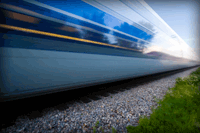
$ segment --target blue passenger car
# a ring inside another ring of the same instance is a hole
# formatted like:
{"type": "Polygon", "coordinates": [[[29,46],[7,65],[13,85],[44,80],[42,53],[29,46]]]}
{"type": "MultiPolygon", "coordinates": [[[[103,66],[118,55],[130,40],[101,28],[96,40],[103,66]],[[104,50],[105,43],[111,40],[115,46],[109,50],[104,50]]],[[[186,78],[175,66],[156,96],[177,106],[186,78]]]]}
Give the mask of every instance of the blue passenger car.
{"type": "Polygon", "coordinates": [[[130,0],[121,0],[117,1],[105,0],[16,0],[2,0],[0,4],[1,13],[0,26],[0,49],[1,63],[0,68],[1,72],[0,89],[0,97],[3,101],[7,101],[17,99],[55,92],[70,89],[74,89],[82,86],[102,83],[140,76],[178,69],[197,65],[199,62],[174,55],[168,51],[152,51],[152,47],[161,47],[164,49],[170,46],[178,45],[178,41],[171,37],[174,33],[166,25],[144,1],[130,0]]]}

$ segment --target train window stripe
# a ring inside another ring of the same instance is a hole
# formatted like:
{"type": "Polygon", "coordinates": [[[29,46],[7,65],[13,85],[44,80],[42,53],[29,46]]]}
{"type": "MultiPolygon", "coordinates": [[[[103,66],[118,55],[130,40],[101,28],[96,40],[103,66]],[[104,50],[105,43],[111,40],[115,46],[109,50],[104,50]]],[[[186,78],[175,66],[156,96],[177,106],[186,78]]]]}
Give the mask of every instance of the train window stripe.
{"type": "MultiPolygon", "coordinates": [[[[153,23],[143,15],[137,11],[136,12],[135,8],[140,11],[141,9],[135,6],[132,2],[131,0],[131,2],[127,0],[120,0],[121,2],[125,4],[125,5],[133,10],[138,14],[144,18],[146,20],[153,25],[155,26],[153,27],[157,27],[158,30],[163,33],[167,36],[170,37],[170,35],[164,32],[164,30],[159,27],[155,24],[153,23]],[[134,9],[133,7],[134,5],[134,9]]],[[[149,11],[152,15],[152,12],[151,12],[143,6],[141,5],[143,7],[147,10],[145,11],[149,11]]],[[[157,20],[157,17],[153,15],[151,16],[155,17],[157,20]]],[[[155,33],[157,32],[152,32],[155,33]]]]}
{"type": "MultiPolygon", "coordinates": [[[[101,32],[98,31],[90,28],[86,27],[83,27],[83,30],[85,28],[86,30],[91,31],[95,33],[101,34],[102,35],[106,35],[108,38],[108,36],[112,38],[117,38],[121,40],[127,41],[133,43],[138,43],[139,40],[133,41],[126,39],[120,37],[114,36],[113,35],[101,32]]],[[[8,23],[10,22],[8,18],[6,24],[8,25],[19,26],[20,27],[19,25],[15,25],[15,21],[12,20],[13,23],[8,23]]],[[[13,12],[11,11],[5,10],[7,11],[1,10],[7,14],[10,12],[13,12]]],[[[42,29],[44,28],[39,29],[41,28],[37,29],[39,28],[33,30],[40,30],[46,31],[44,30],[42,29]]],[[[49,32],[54,33],[54,31],[47,31],[45,32],[49,32]]],[[[26,26],[27,27],[25,27],[22,25],[20,26],[26,28],[30,28],[26,26]]],[[[61,25],[61,27],[65,26],[67,25],[61,25]]],[[[58,33],[59,34],[65,35],[66,34],[58,33]]],[[[73,26],[77,28],[77,27],[73,25],[72,28],[73,26]]],[[[96,40],[90,39],[94,41],[96,40]]],[[[43,19],[42,17],[41,21],[43,19]]],[[[39,27],[41,27],[40,24],[39,27]]]]}
{"type": "Polygon", "coordinates": [[[101,27],[106,28],[111,30],[113,28],[108,27],[98,23],[92,21],[84,18],[82,17],[68,12],[54,7],[44,4],[43,3],[32,0],[22,0],[38,6],[49,9],[50,10],[52,10],[60,13],[74,18],[85,21],[86,22],[87,22],[97,25],[101,27]]]}
{"type": "MultiPolygon", "coordinates": [[[[136,10],[139,10],[141,13],[141,9],[133,4],[131,0],[131,2],[128,0],[119,0],[129,8],[131,9],[138,14],[144,19],[149,22],[149,23],[153,25],[159,29],[159,30],[167,35],[160,27],[157,27],[157,25],[156,25],[150,21],[148,20],[150,19],[148,19],[136,10]]],[[[151,30],[147,28],[149,30],[154,33],[157,33],[155,32],[154,32],[151,30]]],[[[140,23],[139,25],[141,26],[140,23]]]]}
{"type": "MultiPolygon", "coordinates": [[[[142,39],[131,35],[124,32],[122,32],[118,30],[111,28],[95,22],[88,19],[86,19],[82,17],[68,12],[54,7],[44,4],[43,3],[32,0],[22,0],[32,4],[42,7],[47,9],[52,10],[59,13],[72,17],[76,19],[77,19],[93,24],[100,27],[108,29],[112,31],[117,32],[124,35],[134,38],[144,41],[146,40],[144,40],[142,39]]],[[[147,42],[149,43],[151,42],[146,41],[147,42]]]]}
{"type": "MultiPolygon", "coordinates": [[[[39,18],[45,19],[51,21],[52,21],[66,25],[72,26],[75,27],[84,29],[94,32],[104,34],[110,36],[111,36],[125,40],[130,42],[134,42],[134,41],[127,39],[117,36],[111,35],[113,34],[104,33],[88,27],[82,26],[68,22],[54,18],[40,14],[26,9],[19,7],[7,4],[1,3],[0,2],[0,7],[1,7],[15,11],[25,14],[31,15],[39,18]]],[[[131,37],[134,39],[140,40],[142,41],[151,44],[149,43],[154,44],[150,42],[136,37],[131,37]]]]}
{"type": "Polygon", "coordinates": [[[83,39],[72,37],[58,34],[47,32],[35,30],[24,28],[13,26],[2,24],[0,24],[0,27],[8,29],[16,30],[21,31],[33,33],[38,34],[49,36],[61,38],[73,40],[85,42],[96,44],[108,46],[113,47],[119,48],[126,49],[134,51],[139,51],[137,50],[128,48],[119,46],[117,45],[112,45],[108,44],[95,41],[94,41],[83,39]]]}
{"type": "MultiPolygon", "coordinates": [[[[59,24],[61,23],[56,24],[52,22],[51,23],[52,25],[50,26],[48,21],[46,22],[45,22],[46,20],[41,19],[40,22],[43,23],[36,26],[38,27],[32,27],[32,26],[27,24],[22,21],[22,22],[16,25],[17,21],[9,18],[7,18],[6,24],[9,25],[21,27],[35,30],[39,30],[47,32],[54,33],[58,34],[63,35],[74,37],[80,38],[82,37],[80,37],[72,35],[69,34],[69,31],[63,32],[58,32],[61,31],[65,31],[64,27],[69,27],[67,28],[71,27],[71,28],[73,27],[75,31],[81,33],[81,31],[79,31],[79,29],[72,26],[62,25],[59,24]],[[46,29],[46,25],[47,25],[52,28],[50,28],[46,29]],[[56,27],[51,27],[53,25],[56,27]],[[54,30],[57,29],[59,30],[54,30]]],[[[134,44],[139,42],[139,40],[135,40],[135,42],[130,40],[125,39],[120,37],[112,36],[114,35],[104,33],[91,29],[90,29],[87,27],[86,26],[88,33],[92,35],[97,33],[98,34],[103,35],[101,36],[106,36],[108,39],[109,41],[109,38],[116,39],[125,40],[123,41],[129,42],[134,44]]],[[[88,40],[95,41],[105,43],[107,42],[102,42],[102,40],[98,40],[100,41],[95,40],[95,38],[91,38],[88,40]]],[[[115,45],[117,44],[110,43],[108,44],[115,45]]],[[[137,50],[137,49],[129,47],[127,48],[129,48],[137,50]]],[[[89,39],[87,38],[82,38],[83,39],[89,39]]],[[[95,36],[97,36],[96,34],[95,36]]]]}
{"type": "MultiPolygon", "coordinates": [[[[134,22],[134,27],[136,27],[140,29],[141,29],[147,33],[150,33],[148,32],[151,31],[152,33],[156,33],[158,32],[153,32],[149,29],[145,27],[145,30],[143,25],[142,27],[139,23],[138,23],[133,20],[132,20],[116,12],[115,11],[115,10],[109,8],[96,0],[90,1],[92,0],[81,0],[103,11],[109,14],[110,14],[115,17],[121,20],[126,20],[126,22],[134,22]],[[123,18],[121,17],[123,16],[123,18]],[[146,30],[150,30],[148,31],[146,30]]],[[[169,39],[167,39],[163,38],[167,41],[169,41],[169,43],[173,45],[174,43],[170,40],[169,40],[170,38],[171,37],[167,34],[161,29],[155,25],[153,24],[156,29],[157,30],[162,33],[166,35],[169,39]]],[[[139,13],[133,9],[131,7],[131,11],[132,10],[138,14],[144,19],[150,23],[152,23],[149,20],[144,17],[139,13]]],[[[127,6],[123,1],[125,0],[118,0],[127,6]]]]}
{"type": "MultiPolygon", "coordinates": [[[[111,9],[106,6],[102,4],[97,1],[83,0],[81,1],[85,1],[83,2],[87,3],[107,13],[123,21],[126,20],[125,22],[134,23],[135,23],[137,22],[135,22],[132,20],[120,14],[112,9],[111,9]]],[[[136,27],[141,30],[147,33],[147,34],[154,35],[155,33],[149,29],[138,23],[136,24],[138,25],[134,25],[134,27],[136,27]]]]}
{"type": "Polygon", "coordinates": [[[163,19],[150,7],[144,0],[138,0],[138,2],[150,12],[159,20],[163,23],[161,24],[164,24],[167,28],[171,30],[172,33],[173,31],[173,34],[177,34],[176,33],[163,19]]]}

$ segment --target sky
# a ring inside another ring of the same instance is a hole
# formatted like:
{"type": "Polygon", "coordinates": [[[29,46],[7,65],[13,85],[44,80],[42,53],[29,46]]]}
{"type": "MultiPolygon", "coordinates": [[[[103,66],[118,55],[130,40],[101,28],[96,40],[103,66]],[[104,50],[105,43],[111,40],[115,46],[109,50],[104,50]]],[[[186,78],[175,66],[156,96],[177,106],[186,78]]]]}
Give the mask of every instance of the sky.
{"type": "Polygon", "coordinates": [[[200,1],[194,0],[144,0],[166,23],[191,47],[192,48],[193,48],[198,55],[199,58],[200,56],[200,51],[199,47],[200,39],[199,41],[200,32],[200,28],[199,24],[200,22],[199,18],[200,20],[199,14],[200,16],[200,1]]]}

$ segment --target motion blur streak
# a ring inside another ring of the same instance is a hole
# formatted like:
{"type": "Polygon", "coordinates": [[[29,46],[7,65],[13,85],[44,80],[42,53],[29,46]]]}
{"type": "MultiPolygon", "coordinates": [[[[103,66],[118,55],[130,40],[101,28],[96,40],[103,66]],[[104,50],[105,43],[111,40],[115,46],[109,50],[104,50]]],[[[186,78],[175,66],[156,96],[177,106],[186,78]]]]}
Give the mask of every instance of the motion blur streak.
{"type": "Polygon", "coordinates": [[[2,10],[2,11],[5,15],[5,16],[13,19],[22,21],[31,23],[38,24],[40,20],[41,19],[38,19],[34,17],[29,16],[17,13],[10,11],[2,10]]]}
{"type": "Polygon", "coordinates": [[[58,29],[71,32],[76,32],[77,30],[75,28],[64,26],[63,26],[58,29]]]}
{"type": "MultiPolygon", "coordinates": [[[[125,48],[118,46],[111,45],[99,42],[87,40],[86,39],[82,39],[73,37],[66,36],[52,33],[46,32],[35,30],[23,28],[19,27],[6,25],[2,24],[0,24],[0,27],[8,29],[11,29],[21,31],[33,33],[38,34],[50,36],[55,37],[61,38],[74,40],[79,41],[91,43],[96,44],[104,45],[114,47],[118,47],[124,49],[128,49],[130,48],[125,48]]],[[[132,50],[131,48],[130,50],[132,50]]]]}
{"type": "Polygon", "coordinates": [[[27,13],[31,15],[38,16],[39,16],[42,17],[40,16],[44,17],[45,16],[37,13],[23,8],[8,4],[2,3],[0,3],[0,7],[5,7],[3,8],[9,9],[23,13],[27,13]]]}

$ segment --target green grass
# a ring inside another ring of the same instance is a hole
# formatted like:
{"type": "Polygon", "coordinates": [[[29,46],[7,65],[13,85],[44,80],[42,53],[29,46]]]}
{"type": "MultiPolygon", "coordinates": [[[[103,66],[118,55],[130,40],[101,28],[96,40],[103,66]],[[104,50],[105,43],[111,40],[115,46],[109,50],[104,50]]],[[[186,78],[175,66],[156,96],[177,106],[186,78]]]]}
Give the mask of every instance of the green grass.
{"type": "MultiPolygon", "coordinates": [[[[129,125],[127,128],[128,133],[196,133],[200,132],[198,128],[199,127],[200,129],[200,69],[199,67],[196,71],[191,73],[188,77],[184,78],[177,78],[176,81],[175,87],[169,89],[163,99],[156,99],[156,97],[154,97],[155,101],[160,105],[156,108],[152,107],[152,113],[149,119],[145,116],[140,116],[139,123],[139,125],[135,127],[129,125]]],[[[96,127],[92,129],[95,133],[99,123],[97,120],[96,127]]],[[[113,133],[117,132],[116,131],[112,126],[112,133],[113,133]]],[[[102,127],[100,127],[100,128],[103,133],[102,127]]]]}
{"type": "Polygon", "coordinates": [[[149,120],[146,116],[140,118],[139,120],[139,124],[137,127],[129,126],[127,127],[127,131],[130,133],[154,133],[158,132],[169,133],[171,132],[176,133],[185,133],[183,132],[191,133],[200,132],[197,127],[200,127],[200,87],[199,89],[200,81],[200,68],[197,69],[197,70],[187,77],[182,79],[183,78],[177,78],[175,87],[171,88],[169,88],[169,90],[162,100],[156,99],[155,100],[160,106],[157,107],[157,109],[153,109],[153,114],[152,112],[151,116],[149,120]]]}

